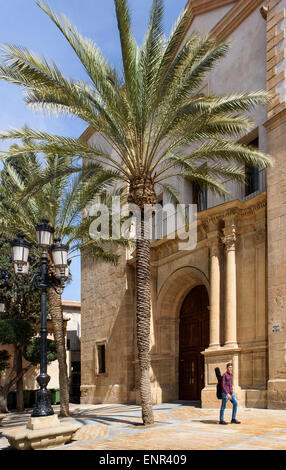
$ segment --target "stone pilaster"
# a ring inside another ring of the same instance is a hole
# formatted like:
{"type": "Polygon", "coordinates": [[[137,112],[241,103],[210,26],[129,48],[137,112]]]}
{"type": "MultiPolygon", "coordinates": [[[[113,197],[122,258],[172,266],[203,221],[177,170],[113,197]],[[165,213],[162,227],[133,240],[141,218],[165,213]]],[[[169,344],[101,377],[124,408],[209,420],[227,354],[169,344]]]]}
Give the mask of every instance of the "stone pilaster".
{"type": "Polygon", "coordinates": [[[285,55],[286,39],[286,0],[268,0],[267,5],[267,22],[266,26],[267,32],[267,90],[273,96],[268,107],[268,120],[286,107],[286,53],[285,55]]]}
{"type": "Polygon", "coordinates": [[[286,0],[268,0],[267,25],[267,66],[268,74],[267,79],[268,89],[274,96],[268,108],[268,121],[264,124],[267,130],[267,152],[272,156],[274,164],[267,172],[267,254],[268,260],[267,277],[268,321],[269,377],[267,388],[267,404],[268,408],[286,409],[286,332],[285,317],[286,295],[286,259],[285,255],[286,237],[286,216],[285,212],[286,202],[285,186],[286,182],[286,92],[286,13],[286,0]]]}
{"type": "Polygon", "coordinates": [[[208,235],[208,243],[210,251],[210,341],[209,348],[214,349],[218,349],[220,346],[220,258],[220,242],[218,232],[214,232],[216,233],[208,235]]]}

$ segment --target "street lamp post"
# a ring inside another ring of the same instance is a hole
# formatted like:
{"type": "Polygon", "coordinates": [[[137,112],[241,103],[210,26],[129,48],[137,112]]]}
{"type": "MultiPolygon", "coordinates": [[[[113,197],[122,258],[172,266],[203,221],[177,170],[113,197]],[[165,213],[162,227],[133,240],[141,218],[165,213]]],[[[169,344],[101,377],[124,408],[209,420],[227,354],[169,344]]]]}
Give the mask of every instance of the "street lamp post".
{"type": "MultiPolygon", "coordinates": [[[[42,250],[40,262],[39,283],[38,285],[41,290],[41,328],[40,332],[41,340],[40,373],[37,379],[40,388],[37,392],[36,403],[32,413],[31,417],[39,417],[50,416],[54,414],[50,399],[50,392],[46,389],[51,377],[47,373],[47,290],[50,285],[56,288],[56,279],[61,280],[61,287],[64,287],[64,282],[67,278],[68,260],[67,262],[68,246],[61,244],[59,240],[52,246],[52,242],[54,230],[45,219],[42,223],[35,226],[37,237],[38,247],[42,250]],[[49,272],[48,253],[49,248],[57,271],[55,277],[49,272]]],[[[11,242],[13,260],[15,268],[15,272],[19,275],[27,273],[29,268],[28,263],[29,250],[31,245],[24,240],[23,236],[20,236],[11,242]]]]}

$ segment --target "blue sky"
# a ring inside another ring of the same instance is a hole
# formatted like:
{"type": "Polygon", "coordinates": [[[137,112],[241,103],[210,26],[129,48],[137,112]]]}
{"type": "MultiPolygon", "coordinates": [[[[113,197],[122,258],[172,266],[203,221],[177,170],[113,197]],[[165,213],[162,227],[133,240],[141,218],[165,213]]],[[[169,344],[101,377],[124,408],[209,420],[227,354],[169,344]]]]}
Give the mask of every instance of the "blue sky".
{"type": "MultiPolygon", "coordinates": [[[[71,76],[75,79],[85,79],[85,73],[79,61],[70,47],[57,28],[49,18],[36,4],[35,0],[1,0],[0,29],[0,46],[6,43],[12,43],[26,47],[37,54],[55,62],[67,76],[71,76]]],[[[64,13],[84,36],[89,37],[98,45],[108,61],[119,69],[121,68],[121,54],[113,0],[46,0],[52,9],[58,13],[64,13]]],[[[40,113],[33,112],[26,107],[23,98],[23,92],[16,86],[0,80],[0,130],[5,130],[11,128],[20,128],[27,125],[33,128],[68,136],[79,137],[86,128],[86,124],[74,118],[64,117],[47,117],[40,113]]],[[[129,0],[132,16],[133,31],[138,43],[141,44],[145,33],[152,0],[129,0]]],[[[165,32],[167,36],[172,26],[188,1],[186,0],[165,0],[165,32]]],[[[71,266],[72,270],[73,282],[64,290],[63,299],[80,300],[80,258],[73,258],[71,266]]],[[[7,148],[9,143],[0,143],[0,150],[7,148]]]]}

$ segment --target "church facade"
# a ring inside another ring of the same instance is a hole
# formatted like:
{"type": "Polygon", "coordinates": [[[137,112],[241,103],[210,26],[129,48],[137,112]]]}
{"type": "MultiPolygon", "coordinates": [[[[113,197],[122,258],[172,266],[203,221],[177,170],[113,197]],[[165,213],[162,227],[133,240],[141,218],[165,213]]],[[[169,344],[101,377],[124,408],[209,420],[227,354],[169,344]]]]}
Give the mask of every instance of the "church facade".
{"type": "MultiPolygon", "coordinates": [[[[253,130],[240,141],[255,146],[273,157],[274,166],[266,171],[246,166],[247,184],[243,186],[225,181],[231,195],[223,201],[186,183],[180,190],[184,204],[198,204],[196,248],[189,250],[179,250],[179,237],[173,239],[163,238],[152,243],[151,256],[152,299],[151,320],[151,379],[153,404],[181,400],[201,400],[201,407],[217,407],[221,404],[216,397],[216,366],[224,372],[226,363],[233,362],[234,388],[241,406],[265,408],[286,408],[286,117],[286,73],[285,69],[286,31],[286,0],[190,0],[188,4],[189,12],[189,25],[186,38],[193,32],[208,33],[219,39],[228,39],[232,42],[229,54],[207,77],[202,92],[218,95],[268,89],[272,97],[267,107],[258,107],[251,114],[254,124],[253,130]]],[[[139,403],[135,308],[135,258],[123,252],[117,267],[82,256],[81,403],[139,403]]],[[[91,144],[96,137],[90,128],[80,138],[91,144]]]]}

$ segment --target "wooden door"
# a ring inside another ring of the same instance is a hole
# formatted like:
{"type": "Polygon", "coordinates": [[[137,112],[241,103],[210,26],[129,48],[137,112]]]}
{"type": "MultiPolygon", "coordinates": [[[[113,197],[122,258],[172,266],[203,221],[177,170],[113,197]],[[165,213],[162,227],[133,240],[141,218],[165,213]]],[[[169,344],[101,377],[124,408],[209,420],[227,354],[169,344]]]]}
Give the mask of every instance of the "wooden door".
{"type": "Polygon", "coordinates": [[[200,400],[201,391],[204,386],[204,358],[201,352],[209,346],[209,317],[208,304],[209,306],[208,294],[205,286],[197,286],[188,294],[182,306],[180,316],[180,334],[179,361],[179,399],[184,400],[200,400]]]}

